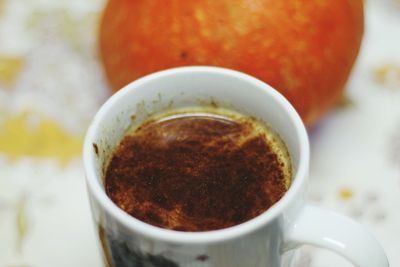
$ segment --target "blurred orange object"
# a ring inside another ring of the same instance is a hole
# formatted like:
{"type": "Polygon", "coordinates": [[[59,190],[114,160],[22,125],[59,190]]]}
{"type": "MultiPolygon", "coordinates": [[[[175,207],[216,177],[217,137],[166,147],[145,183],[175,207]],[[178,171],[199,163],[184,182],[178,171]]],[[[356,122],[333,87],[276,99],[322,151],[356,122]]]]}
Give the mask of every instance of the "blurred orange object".
{"type": "Polygon", "coordinates": [[[359,50],[363,32],[363,0],[357,0],[312,0],[298,0],[294,1],[278,0],[222,0],[218,1],[204,0],[189,1],[171,0],[135,0],[109,0],[102,19],[99,40],[100,50],[106,73],[113,89],[117,90],[131,81],[152,72],[172,67],[190,65],[214,65],[239,70],[252,75],[268,83],[285,95],[298,111],[307,125],[312,125],[325,113],[341,99],[343,89],[359,50]]]}

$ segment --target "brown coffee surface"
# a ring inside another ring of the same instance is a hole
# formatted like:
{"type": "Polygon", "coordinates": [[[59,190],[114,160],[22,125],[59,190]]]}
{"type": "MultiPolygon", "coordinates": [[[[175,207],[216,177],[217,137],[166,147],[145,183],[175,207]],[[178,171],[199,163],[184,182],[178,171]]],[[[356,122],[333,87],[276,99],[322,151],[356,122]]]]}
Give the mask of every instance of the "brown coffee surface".
{"type": "Polygon", "coordinates": [[[282,161],[267,134],[256,127],[257,123],[254,119],[247,118],[234,119],[229,117],[203,113],[179,114],[147,121],[124,138],[113,154],[106,171],[106,193],[119,207],[134,217],[147,223],[164,228],[182,231],[205,231],[225,228],[242,223],[262,213],[282,197],[287,189],[290,170],[290,165],[282,161]]]}

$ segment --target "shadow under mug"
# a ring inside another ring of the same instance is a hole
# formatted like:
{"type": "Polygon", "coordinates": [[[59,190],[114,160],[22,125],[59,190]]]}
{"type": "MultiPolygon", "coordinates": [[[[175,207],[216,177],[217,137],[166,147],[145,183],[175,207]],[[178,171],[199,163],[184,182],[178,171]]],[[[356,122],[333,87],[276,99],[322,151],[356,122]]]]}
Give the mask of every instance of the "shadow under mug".
{"type": "Polygon", "coordinates": [[[307,204],[305,200],[309,162],[309,144],[306,130],[299,116],[289,102],[275,90],[266,84],[250,76],[233,70],[211,67],[182,67],[154,73],[131,83],[113,95],[98,111],[86,135],[83,154],[89,196],[93,216],[106,265],[120,267],[158,266],[239,267],[266,267],[291,266],[293,250],[302,244],[311,244],[337,252],[359,267],[384,267],[389,266],[385,253],[374,237],[359,224],[344,216],[307,204]],[[264,213],[244,223],[225,229],[203,232],[182,232],[159,228],[145,223],[129,215],[117,207],[106,195],[104,189],[104,170],[110,155],[133,123],[139,123],[144,120],[151,114],[175,108],[209,105],[218,102],[218,106],[225,107],[262,120],[278,133],[286,144],[292,159],[293,171],[293,181],[289,189],[281,199],[264,213]]]}

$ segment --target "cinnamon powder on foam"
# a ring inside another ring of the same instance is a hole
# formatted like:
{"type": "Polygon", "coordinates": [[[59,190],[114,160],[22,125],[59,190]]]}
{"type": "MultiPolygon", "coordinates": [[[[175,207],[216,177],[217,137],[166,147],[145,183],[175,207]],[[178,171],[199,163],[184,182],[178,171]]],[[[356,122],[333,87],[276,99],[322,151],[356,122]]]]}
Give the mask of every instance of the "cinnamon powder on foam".
{"type": "Polygon", "coordinates": [[[125,137],[114,151],[106,172],[106,193],[119,207],[137,219],[159,227],[183,231],[205,231],[225,228],[242,223],[264,212],[284,195],[290,183],[291,169],[289,156],[284,145],[276,135],[258,121],[236,113],[218,110],[210,112],[191,112],[162,116],[148,120],[125,137]]]}

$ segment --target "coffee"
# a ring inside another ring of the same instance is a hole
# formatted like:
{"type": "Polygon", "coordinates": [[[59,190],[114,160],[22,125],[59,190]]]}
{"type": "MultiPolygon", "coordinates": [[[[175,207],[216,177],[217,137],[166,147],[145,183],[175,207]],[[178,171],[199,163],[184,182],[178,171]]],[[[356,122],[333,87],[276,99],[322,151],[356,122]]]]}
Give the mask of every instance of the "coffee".
{"type": "Polygon", "coordinates": [[[114,151],[106,170],[105,181],[106,193],[119,207],[134,217],[145,222],[159,227],[181,231],[202,231],[215,230],[240,224],[261,214],[281,198],[291,183],[291,167],[290,160],[286,147],[279,137],[265,125],[257,120],[232,111],[215,108],[191,108],[193,109],[178,110],[152,117],[128,133],[114,151]]]}

